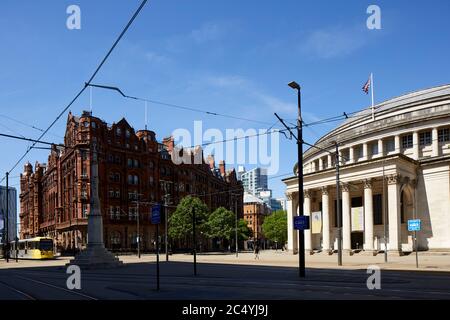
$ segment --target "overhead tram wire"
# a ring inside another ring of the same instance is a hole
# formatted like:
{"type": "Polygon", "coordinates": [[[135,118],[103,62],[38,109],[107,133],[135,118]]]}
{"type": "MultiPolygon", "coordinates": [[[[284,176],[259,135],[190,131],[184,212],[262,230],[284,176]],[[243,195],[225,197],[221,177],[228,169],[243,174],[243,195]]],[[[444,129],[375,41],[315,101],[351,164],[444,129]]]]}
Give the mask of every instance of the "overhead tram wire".
{"type": "MultiPolygon", "coordinates": [[[[131,18],[114,43],[95,70],[89,79],[85,84],[70,102],[58,115],[54,121],[50,124],[33,144],[19,159],[8,172],[9,173],[13,171],[17,166],[34,147],[53,126],[61,117],[73,104],[82,94],[95,77],[109,57],[131,25],[135,19],[137,17],[148,0],[143,0],[142,2],[131,18]]],[[[6,177],[6,175],[0,182],[1,184],[6,177]]]]}
{"type": "MultiPolygon", "coordinates": [[[[31,124],[26,123],[20,120],[14,118],[10,116],[2,114],[0,114],[0,117],[10,120],[14,122],[22,125],[33,129],[42,132],[44,132],[44,129],[37,127],[31,124]]],[[[58,138],[63,138],[60,136],[56,135],[52,133],[49,133],[52,135],[58,138]]]]}
{"type": "Polygon", "coordinates": [[[131,96],[124,93],[120,88],[112,86],[101,85],[97,84],[86,84],[87,86],[109,90],[115,91],[119,93],[123,97],[127,99],[131,99],[160,105],[168,107],[194,112],[201,113],[213,116],[217,116],[222,117],[250,122],[262,124],[266,125],[270,125],[271,123],[263,121],[247,118],[232,115],[209,111],[204,109],[187,106],[169,103],[140,97],[131,96]]]}

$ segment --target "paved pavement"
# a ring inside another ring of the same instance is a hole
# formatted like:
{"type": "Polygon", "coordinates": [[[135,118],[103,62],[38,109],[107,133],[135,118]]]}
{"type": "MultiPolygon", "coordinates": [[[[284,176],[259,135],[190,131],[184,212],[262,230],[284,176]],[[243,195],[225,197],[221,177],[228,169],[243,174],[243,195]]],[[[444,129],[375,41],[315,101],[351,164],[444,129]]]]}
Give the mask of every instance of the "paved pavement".
{"type": "MultiPolygon", "coordinates": [[[[255,260],[251,253],[241,253],[237,259],[234,255],[198,255],[198,276],[193,275],[192,255],[172,255],[169,262],[161,255],[160,274],[161,291],[156,291],[156,269],[154,255],[143,255],[140,260],[135,256],[122,256],[125,266],[119,269],[82,271],[81,280],[81,290],[69,290],[66,285],[67,275],[64,265],[71,258],[61,258],[50,261],[22,261],[0,262],[0,299],[38,300],[42,299],[83,300],[126,299],[136,300],[159,299],[276,299],[280,300],[307,299],[450,299],[450,272],[445,272],[450,263],[450,255],[428,256],[437,267],[430,270],[425,264],[421,272],[395,270],[404,265],[409,265],[409,257],[396,257],[381,272],[381,290],[367,290],[366,282],[369,275],[366,271],[368,263],[363,263],[366,257],[358,257],[351,263],[347,262],[354,257],[348,257],[344,260],[345,268],[337,268],[335,263],[336,257],[322,256],[308,256],[307,279],[299,279],[296,265],[298,257],[281,252],[262,252],[259,260],[255,260]]],[[[369,257],[370,264],[379,264],[378,257],[369,257]]]]}

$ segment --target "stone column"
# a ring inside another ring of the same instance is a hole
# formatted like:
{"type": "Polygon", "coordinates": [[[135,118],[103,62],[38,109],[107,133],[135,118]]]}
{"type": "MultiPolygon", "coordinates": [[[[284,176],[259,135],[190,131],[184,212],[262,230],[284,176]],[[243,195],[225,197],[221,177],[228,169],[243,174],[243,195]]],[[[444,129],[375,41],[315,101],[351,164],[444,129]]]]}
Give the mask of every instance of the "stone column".
{"type": "Polygon", "coordinates": [[[440,156],[440,148],[438,138],[438,127],[437,129],[436,127],[432,129],[432,155],[433,157],[437,157],[440,156]]]}
{"type": "Polygon", "coordinates": [[[369,251],[373,251],[374,249],[373,242],[374,244],[374,232],[373,209],[373,204],[372,179],[367,179],[363,181],[364,185],[364,250],[369,251]]]}
{"type": "Polygon", "coordinates": [[[418,160],[419,158],[419,134],[416,130],[414,133],[413,131],[413,159],[418,160]]]}
{"type": "Polygon", "coordinates": [[[321,170],[325,169],[323,165],[323,159],[321,156],[319,159],[319,170],[321,170]]]}
{"type": "MultiPolygon", "coordinates": [[[[310,219],[311,213],[311,197],[310,190],[305,190],[304,193],[304,215],[309,217],[310,219]]],[[[305,243],[305,251],[311,252],[310,251],[312,250],[311,237],[311,229],[309,229],[304,231],[305,243]]],[[[311,226],[311,219],[310,221],[310,228],[311,226]]]]}
{"type": "Polygon", "coordinates": [[[351,204],[350,199],[349,184],[341,184],[342,196],[342,224],[343,246],[343,250],[350,252],[351,248],[351,204]]]}
{"type": "Polygon", "coordinates": [[[327,166],[328,168],[332,168],[332,157],[329,153],[327,157],[327,166]]]}
{"type": "Polygon", "coordinates": [[[354,147],[350,147],[349,150],[349,159],[348,163],[353,163],[355,162],[354,153],[354,147]]]}
{"type": "Polygon", "coordinates": [[[294,254],[298,252],[298,233],[294,228],[293,219],[295,218],[293,217],[297,215],[297,202],[295,194],[291,193],[286,193],[287,201],[287,214],[288,236],[288,250],[294,254]]]}
{"type": "Polygon", "coordinates": [[[368,160],[368,143],[366,142],[367,143],[363,143],[363,156],[361,160],[364,161],[364,160],[368,160]]]}
{"type": "Polygon", "coordinates": [[[380,139],[378,141],[378,156],[380,157],[384,156],[384,148],[383,141],[384,140],[380,139]]]}
{"type": "Polygon", "coordinates": [[[400,136],[398,135],[396,135],[394,139],[395,149],[395,153],[400,153],[401,151],[400,140],[400,136]]]}
{"type": "Polygon", "coordinates": [[[398,174],[394,174],[387,177],[388,181],[388,208],[389,230],[389,235],[388,250],[394,253],[401,254],[401,222],[400,200],[401,195],[400,192],[400,177],[398,174]]]}
{"type": "Polygon", "coordinates": [[[329,195],[328,188],[323,186],[322,191],[322,235],[323,239],[322,244],[322,250],[325,252],[329,252],[331,248],[330,245],[330,226],[329,205],[329,195]]]}

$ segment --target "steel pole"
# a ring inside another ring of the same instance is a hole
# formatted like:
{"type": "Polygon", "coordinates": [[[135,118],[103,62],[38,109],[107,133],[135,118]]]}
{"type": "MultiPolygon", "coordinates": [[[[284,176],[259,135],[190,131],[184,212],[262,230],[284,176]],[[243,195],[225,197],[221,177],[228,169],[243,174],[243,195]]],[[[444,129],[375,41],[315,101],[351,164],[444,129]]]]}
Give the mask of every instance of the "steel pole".
{"type": "Polygon", "coordinates": [[[237,197],[235,197],[235,241],[236,253],[236,257],[238,257],[238,234],[237,229],[238,231],[238,220],[237,201],[237,197]]]}
{"type": "Polygon", "coordinates": [[[141,258],[140,249],[140,224],[139,226],[140,214],[139,200],[138,198],[137,205],[137,246],[138,256],[139,260],[141,258]]]}
{"type": "MultiPolygon", "coordinates": [[[[302,128],[301,103],[301,89],[299,86],[297,90],[298,94],[298,118],[297,133],[298,141],[297,139],[298,153],[298,191],[299,215],[302,216],[304,215],[304,210],[303,205],[304,201],[303,192],[303,143],[302,128]]],[[[304,230],[299,230],[299,275],[301,278],[305,277],[305,251],[304,234],[304,230]]]]}
{"type": "Polygon", "coordinates": [[[388,214],[386,206],[387,203],[386,198],[387,195],[385,181],[385,160],[383,160],[383,182],[382,180],[383,186],[383,193],[382,200],[383,204],[384,220],[384,246],[384,262],[387,263],[388,261],[388,252],[387,243],[388,235],[387,237],[388,231],[387,227],[388,221],[388,214]]]}
{"type": "Polygon", "coordinates": [[[336,213],[338,232],[338,265],[342,267],[342,232],[340,202],[340,165],[339,160],[340,162],[339,153],[339,146],[337,142],[335,144],[335,149],[336,155],[335,153],[336,171],[336,213]]]}
{"type": "Polygon", "coordinates": [[[6,172],[6,208],[5,225],[4,227],[6,235],[4,241],[6,244],[6,249],[5,253],[6,257],[6,262],[9,262],[9,172],[6,172]]]}
{"type": "Polygon", "coordinates": [[[168,198],[166,194],[165,199],[164,207],[165,219],[165,249],[166,261],[169,261],[168,244],[168,198]]]}
{"type": "Polygon", "coordinates": [[[195,207],[192,207],[192,215],[193,233],[193,246],[194,264],[194,276],[198,275],[197,274],[196,255],[196,220],[195,211],[195,207]]]}

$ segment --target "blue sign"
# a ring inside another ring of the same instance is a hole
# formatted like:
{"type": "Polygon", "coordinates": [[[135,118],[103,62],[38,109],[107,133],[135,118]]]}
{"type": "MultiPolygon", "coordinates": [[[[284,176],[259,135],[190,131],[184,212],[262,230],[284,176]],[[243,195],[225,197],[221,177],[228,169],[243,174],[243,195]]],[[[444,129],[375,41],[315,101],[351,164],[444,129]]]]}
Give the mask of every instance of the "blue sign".
{"type": "Polygon", "coordinates": [[[408,231],[420,231],[421,229],[421,220],[419,219],[415,219],[413,220],[408,220],[408,231]]]}
{"type": "Polygon", "coordinates": [[[151,218],[151,223],[154,224],[159,224],[161,221],[161,217],[160,212],[161,207],[160,204],[157,204],[152,207],[151,218]]]}
{"type": "Polygon", "coordinates": [[[310,217],[308,216],[295,216],[294,219],[294,229],[297,230],[306,230],[310,229],[310,217]]]}

